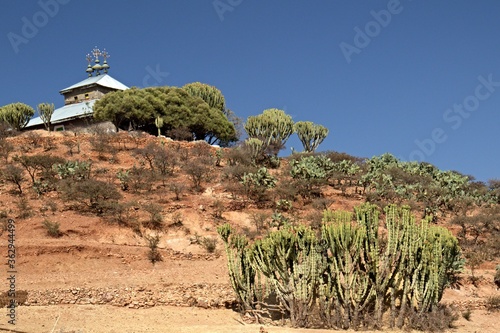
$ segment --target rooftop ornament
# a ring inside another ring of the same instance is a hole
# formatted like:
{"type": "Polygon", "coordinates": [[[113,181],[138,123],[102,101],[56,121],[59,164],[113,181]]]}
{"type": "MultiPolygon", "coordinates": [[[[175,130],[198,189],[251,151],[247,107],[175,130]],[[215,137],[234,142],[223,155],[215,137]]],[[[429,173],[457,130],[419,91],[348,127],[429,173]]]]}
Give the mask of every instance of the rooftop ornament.
{"type": "Polygon", "coordinates": [[[101,75],[102,70],[106,75],[110,67],[107,62],[107,60],[110,56],[108,52],[105,49],[102,51],[96,47],[95,47],[90,54],[87,54],[86,57],[88,64],[86,71],[89,77],[101,75]],[[103,62],[101,66],[99,57],[103,57],[103,62]],[[92,60],[94,61],[94,65],[92,65],[92,60]]]}

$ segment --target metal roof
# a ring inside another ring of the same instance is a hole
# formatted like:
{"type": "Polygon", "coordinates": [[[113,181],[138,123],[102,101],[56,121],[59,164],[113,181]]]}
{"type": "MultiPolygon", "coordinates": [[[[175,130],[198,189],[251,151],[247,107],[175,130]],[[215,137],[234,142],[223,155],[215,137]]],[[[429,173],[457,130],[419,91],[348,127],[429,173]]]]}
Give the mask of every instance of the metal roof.
{"type": "MultiPolygon", "coordinates": [[[[67,105],[64,106],[55,110],[52,116],[51,120],[51,124],[55,124],[59,123],[84,116],[93,114],[93,107],[96,101],[97,100],[91,100],[83,102],[67,105]]],[[[43,124],[43,120],[39,117],[35,117],[30,120],[26,126],[26,128],[29,127],[43,124]]]]}
{"type": "Polygon", "coordinates": [[[71,86],[61,90],[60,93],[63,94],[74,89],[87,86],[94,85],[98,85],[118,90],[125,90],[130,88],[108,75],[109,74],[103,74],[105,75],[93,76],[88,78],[82,81],[71,86]]]}

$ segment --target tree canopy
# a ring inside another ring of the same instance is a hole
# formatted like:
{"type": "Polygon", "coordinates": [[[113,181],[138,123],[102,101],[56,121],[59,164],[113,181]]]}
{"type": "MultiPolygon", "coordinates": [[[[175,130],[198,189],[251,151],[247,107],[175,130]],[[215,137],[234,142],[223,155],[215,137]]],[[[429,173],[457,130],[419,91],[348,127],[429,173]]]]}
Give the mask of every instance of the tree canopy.
{"type": "Polygon", "coordinates": [[[35,111],[32,107],[23,103],[18,102],[6,105],[0,108],[0,120],[8,124],[14,129],[19,130],[25,127],[33,115],[34,115],[35,111]]]}
{"type": "Polygon", "coordinates": [[[184,128],[190,131],[196,140],[206,140],[209,144],[233,142],[238,139],[234,126],[220,109],[212,107],[200,97],[194,96],[182,88],[166,86],[162,87],[152,87],[143,89],[135,88],[122,91],[118,91],[107,94],[94,105],[94,116],[95,120],[110,121],[119,129],[126,129],[130,127],[154,133],[159,129],[165,132],[184,128]],[[162,126],[158,126],[162,122],[162,126]]]}

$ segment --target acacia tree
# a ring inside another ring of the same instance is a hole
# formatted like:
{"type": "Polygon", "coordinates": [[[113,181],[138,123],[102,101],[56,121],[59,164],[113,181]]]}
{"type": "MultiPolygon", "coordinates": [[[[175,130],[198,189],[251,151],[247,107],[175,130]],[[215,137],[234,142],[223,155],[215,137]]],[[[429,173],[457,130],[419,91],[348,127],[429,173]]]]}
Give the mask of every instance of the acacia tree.
{"type": "Polygon", "coordinates": [[[324,140],[327,136],[329,132],[327,128],[321,125],[308,121],[299,121],[294,124],[294,129],[302,143],[305,152],[314,152],[317,148],[324,140]]]}
{"type": "Polygon", "coordinates": [[[122,129],[126,126],[142,129],[155,134],[160,130],[169,131],[185,128],[194,134],[194,138],[198,140],[205,140],[211,144],[219,142],[230,142],[238,140],[234,126],[220,110],[210,107],[203,99],[191,95],[183,89],[175,87],[150,87],[152,88],[139,89],[135,88],[123,91],[119,91],[107,94],[94,105],[94,117],[98,120],[105,120],[112,121],[115,126],[122,129]]]}
{"type": "Polygon", "coordinates": [[[51,119],[55,108],[53,102],[52,104],[44,103],[39,103],[37,107],[38,112],[39,116],[42,120],[47,131],[50,131],[51,119]]]}
{"type": "Polygon", "coordinates": [[[273,108],[264,110],[262,114],[248,117],[244,127],[250,138],[257,138],[263,142],[263,150],[270,154],[277,156],[278,152],[284,148],[286,142],[294,131],[294,123],[291,116],[286,114],[283,110],[273,108]]]}
{"type": "Polygon", "coordinates": [[[6,105],[0,108],[0,120],[8,124],[13,128],[17,130],[20,130],[25,127],[35,112],[32,107],[23,103],[14,103],[6,105]]]}
{"type": "Polygon", "coordinates": [[[133,87],[133,88],[122,91],[117,91],[109,93],[95,103],[94,108],[94,118],[99,121],[109,121],[113,123],[117,129],[127,129],[130,127],[135,128],[148,122],[149,118],[154,119],[153,110],[149,102],[148,104],[144,97],[144,90],[133,87]]]}

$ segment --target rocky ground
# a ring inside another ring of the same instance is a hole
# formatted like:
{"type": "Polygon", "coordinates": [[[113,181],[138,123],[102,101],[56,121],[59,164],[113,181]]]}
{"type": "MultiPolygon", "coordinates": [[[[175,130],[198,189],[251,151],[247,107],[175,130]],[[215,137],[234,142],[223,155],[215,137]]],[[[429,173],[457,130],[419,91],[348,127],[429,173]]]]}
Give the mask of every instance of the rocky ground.
{"type": "MultiPolygon", "coordinates": [[[[209,209],[215,200],[227,197],[217,184],[208,184],[202,194],[191,195],[187,190],[181,201],[173,201],[171,193],[153,193],[145,195],[146,199],[164,203],[165,221],[170,221],[176,213],[183,217],[183,228],[170,228],[162,233],[159,248],[163,260],[153,265],[147,258],[149,249],[144,239],[129,228],[110,223],[92,214],[81,214],[70,209],[51,192],[41,198],[27,191],[26,196],[34,213],[31,217],[19,218],[19,200],[9,184],[0,184],[0,207],[16,219],[16,259],[15,288],[23,305],[16,309],[16,325],[9,324],[8,295],[8,234],[5,230],[0,237],[0,252],[4,259],[2,277],[4,293],[0,297],[4,315],[0,317],[0,332],[100,332],[310,332],[271,325],[250,324],[234,310],[235,297],[229,283],[224,252],[220,241],[214,253],[208,253],[195,239],[201,236],[216,237],[216,223],[228,222],[241,228],[252,228],[250,218],[253,208],[227,208],[219,221],[215,221],[209,209]],[[55,238],[48,236],[41,223],[45,218],[60,223],[61,237],[55,238]],[[57,203],[58,210],[50,212],[41,209],[51,200],[57,203]]],[[[494,263],[488,263],[474,273],[481,278],[476,287],[468,282],[470,271],[464,272],[461,289],[447,290],[442,302],[455,305],[460,314],[471,310],[469,321],[461,315],[453,331],[458,333],[467,332],[498,333],[500,312],[488,312],[485,305],[489,296],[500,296],[493,283],[494,263]]],[[[333,205],[335,209],[350,209],[358,202],[338,196],[333,205]]],[[[67,156],[66,149],[56,140],[67,140],[61,133],[53,133],[57,145],[51,153],[67,156]]],[[[134,159],[125,151],[117,156],[120,162],[116,169],[133,165],[134,159]]],[[[81,158],[97,159],[88,147],[83,144],[81,158]]],[[[16,145],[24,144],[17,138],[16,145]]]]}

